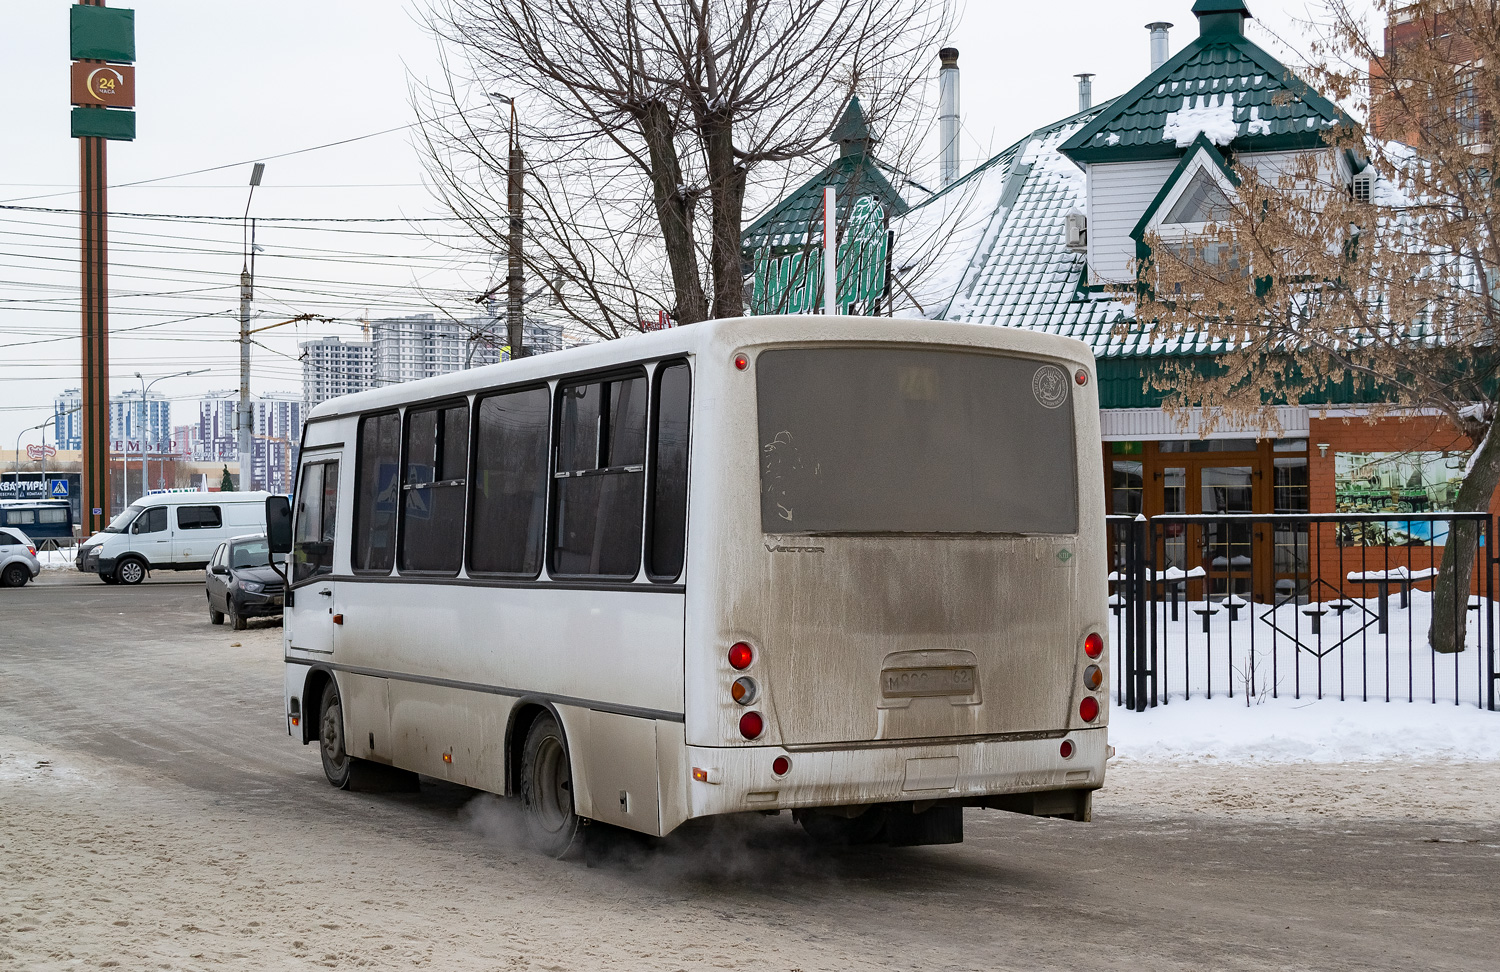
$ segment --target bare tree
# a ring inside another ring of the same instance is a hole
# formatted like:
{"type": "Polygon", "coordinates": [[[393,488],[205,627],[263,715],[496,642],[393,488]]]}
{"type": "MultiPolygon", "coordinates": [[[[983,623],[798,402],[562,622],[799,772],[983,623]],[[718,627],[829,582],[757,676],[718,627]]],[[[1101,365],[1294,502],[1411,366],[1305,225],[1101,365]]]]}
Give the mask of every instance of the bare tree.
{"type": "MultiPolygon", "coordinates": [[[[1138,264],[1138,319],[1162,340],[1185,339],[1218,356],[1218,374],[1205,379],[1185,364],[1157,379],[1175,406],[1214,405],[1227,415],[1274,424],[1268,393],[1291,402],[1339,385],[1371,393],[1370,420],[1404,409],[1436,409],[1475,445],[1456,508],[1485,511],[1500,479],[1500,440],[1493,427],[1500,410],[1500,304],[1494,291],[1500,260],[1500,203],[1496,191],[1495,122],[1500,119],[1500,7],[1489,0],[1375,0],[1376,21],[1400,7],[1404,16],[1388,50],[1355,0],[1322,0],[1308,72],[1311,82],[1374,121],[1375,134],[1358,125],[1327,132],[1328,149],[1274,171],[1235,164],[1236,184],[1203,232],[1186,239],[1147,238],[1151,256],[1138,264]]],[[[1431,644],[1441,652],[1462,651],[1477,529],[1472,521],[1456,521],[1452,526],[1435,588],[1431,644]]]]}
{"type": "Polygon", "coordinates": [[[747,204],[770,196],[811,172],[848,99],[858,93],[868,117],[892,139],[894,156],[915,145],[932,54],[950,19],[948,3],[922,0],[433,0],[428,19],[444,50],[447,85],[419,93],[429,170],[442,204],[483,240],[499,247],[506,238],[503,122],[477,94],[499,90],[518,102],[527,155],[527,267],[543,281],[565,315],[613,337],[666,309],[681,323],[742,314],[746,302],[740,236],[747,204]]]}

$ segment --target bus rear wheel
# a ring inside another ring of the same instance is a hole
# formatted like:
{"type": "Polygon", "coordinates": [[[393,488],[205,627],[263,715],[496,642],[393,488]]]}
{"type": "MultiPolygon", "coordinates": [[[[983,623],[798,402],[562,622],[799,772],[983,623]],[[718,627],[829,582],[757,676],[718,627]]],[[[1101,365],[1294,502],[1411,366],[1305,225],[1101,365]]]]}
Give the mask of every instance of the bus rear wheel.
{"type": "Polygon", "coordinates": [[[520,783],[521,806],[529,837],[534,846],[550,856],[560,858],[569,850],[580,826],[580,819],[574,811],[570,764],[564,734],[555,717],[549,713],[540,716],[531,724],[524,747],[520,783]]]}

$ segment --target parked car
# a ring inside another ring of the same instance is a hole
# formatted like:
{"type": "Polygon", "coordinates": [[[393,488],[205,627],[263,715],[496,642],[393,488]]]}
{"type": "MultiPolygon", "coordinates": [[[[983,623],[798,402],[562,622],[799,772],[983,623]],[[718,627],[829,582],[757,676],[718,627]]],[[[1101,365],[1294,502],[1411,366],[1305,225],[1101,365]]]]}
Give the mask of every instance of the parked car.
{"type": "Polygon", "coordinates": [[[235,537],[219,545],[212,556],[205,575],[205,583],[210,621],[214,624],[223,624],[227,618],[234,629],[241,630],[247,627],[247,618],[280,616],[283,608],[284,582],[282,577],[270,564],[269,546],[265,534],[235,537]]]}
{"type": "Polygon", "coordinates": [[[265,491],[211,493],[186,491],[150,494],[133,502],[103,530],[81,543],[75,562],[78,570],[98,574],[105,583],[139,584],[151,570],[196,570],[206,567],[216,547],[228,538],[265,531],[265,491]]]}
{"type": "Polygon", "coordinates": [[[41,573],[41,566],[35,545],[26,534],[14,528],[0,529],[0,586],[11,587],[21,587],[41,573]]]}

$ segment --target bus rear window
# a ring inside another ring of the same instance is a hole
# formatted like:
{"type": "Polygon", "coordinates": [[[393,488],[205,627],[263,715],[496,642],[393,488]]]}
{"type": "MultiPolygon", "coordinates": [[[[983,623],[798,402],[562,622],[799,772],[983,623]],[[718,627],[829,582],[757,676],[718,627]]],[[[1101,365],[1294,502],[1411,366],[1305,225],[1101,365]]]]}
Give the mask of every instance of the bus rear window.
{"type": "Polygon", "coordinates": [[[993,354],[897,348],[822,348],[769,350],[756,358],[761,476],[761,521],[765,533],[842,534],[1069,534],[1078,532],[1078,493],[1071,379],[1063,369],[1039,360],[993,354]]]}

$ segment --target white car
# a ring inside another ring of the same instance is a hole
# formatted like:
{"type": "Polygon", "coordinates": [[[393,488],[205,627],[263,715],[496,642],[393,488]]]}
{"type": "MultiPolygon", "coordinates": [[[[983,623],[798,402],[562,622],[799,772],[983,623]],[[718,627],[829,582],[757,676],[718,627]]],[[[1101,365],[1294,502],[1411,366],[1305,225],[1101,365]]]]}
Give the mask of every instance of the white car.
{"type": "Polygon", "coordinates": [[[0,529],[0,587],[21,587],[40,574],[41,568],[35,545],[26,534],[13,527],[0,529]]]}
{"type": "Polygon", "coordinates": [[[80,544],[75,563],[80,571],[98,574],[105,583],[139,584],[151,570],[200,570],[206,567],[219,545],[232,537],[266,532],[265,506],[266,492],[183,492],[150,494],[132,503],[101,531],[80,544]]]}

